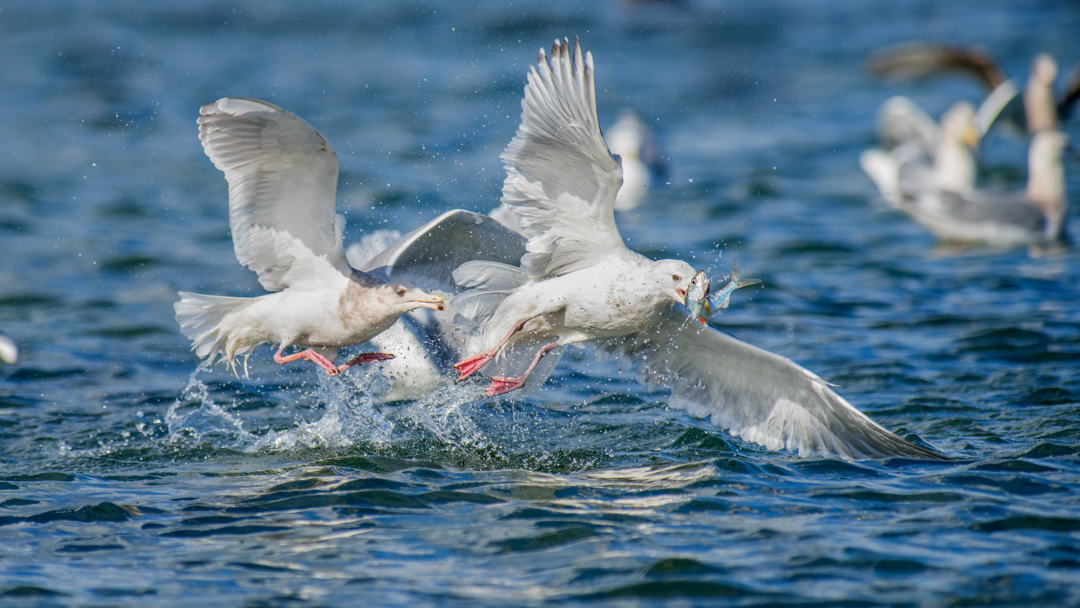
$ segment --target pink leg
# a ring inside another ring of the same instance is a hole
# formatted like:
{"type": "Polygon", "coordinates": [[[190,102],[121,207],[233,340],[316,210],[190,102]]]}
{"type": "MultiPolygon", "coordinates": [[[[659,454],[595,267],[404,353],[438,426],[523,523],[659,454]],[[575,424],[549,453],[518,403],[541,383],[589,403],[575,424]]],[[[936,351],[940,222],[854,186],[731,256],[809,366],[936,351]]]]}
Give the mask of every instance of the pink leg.
{"type": "Polygon", "coordinates": [[[547,345],[541,348],[524,374],[516,378],[500,377],[494,377],[492,383],[485,392],[489,396],[494,396],[507,393],[522,388],[528,378],[534,370],[542,358],[549,352],[559,346],[558,341],[547,345]]]}
{"type": "Polygon", "coordinates": [[[481,368],[489,361],[494,358],[497,353],[507,342],[513,335],[522,330],[524,326],[531,318],[527,318],[518,321],[507,335],[493,348],[478,355],[465,359],[454,365],[454,368],[458,370],[461,374],[458,382],[466,379],[481,368]]]}
{"type": "Polygon", "coordinates": [[[324,368],[329,376],[336,376],[339,372],[338,368],[329,359],[310,348],[303,351],[287,356],[283,356],[283,349],[278,351],[274,356],[274,361],[280,364],[286,363],[300,359],[304,359],[312,361],[324,368]]]}
{"type": "Polygon", "coordinates": [[[376,362],[394,358],[396,355],[385,353],[363,353],[342,365],[337,367],[337,371],[340,373],[353,366],[371,362],[376,362]]]}

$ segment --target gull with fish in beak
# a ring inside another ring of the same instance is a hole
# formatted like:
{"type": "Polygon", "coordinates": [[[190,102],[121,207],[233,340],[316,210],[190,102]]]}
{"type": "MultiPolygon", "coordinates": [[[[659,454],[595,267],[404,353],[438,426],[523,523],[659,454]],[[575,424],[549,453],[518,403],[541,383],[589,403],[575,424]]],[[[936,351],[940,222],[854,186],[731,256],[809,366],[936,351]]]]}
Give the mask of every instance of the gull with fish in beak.
{"type": "Polygon", "coordinates": [[[352,268],[346,260],[342,238],[345,219],[334,211],[339,167],[337,156],[325,138],[301,118],[267,102],[244,98],[227,98],[201,107],[199,122],[201,143],[212,162],[224,173],[229,186],[229,214],[235,254],[239,262],[257,273],[261,287],[273,293],[253,298],[213,296],[182,292],[174,307],[178,323],[200,358],[223,359],[236,372],[236,356],[247,355],[263,341],[280,345],[273,360],[282,364],[302,358],[315,362],[333,376],[354,365],[394,358],[392,353],[364,353],[339,366],[333,363],[339,349],[366,342],[389,328],[402,315],[418,308],[445,309],[445,299],[402,282],[390,282],[388,272],[365,272],[352,268]],[[283,354],[291,346],[306,347],[293,355],[283,354]]]}
{"type": "Polygon", "coordinates": [[[789,360],[740,341],[709,326],[687,323],[682,308],[696,271],[680,260],[653,261],[627,248],[615,224],[614,204],[623,176],[598,127],[592,55],[566,39],[554,42],[550,58],[541,50],[538,63],[528,75],[520,127],[502,156],[506,169],[502,200],[519,218],[518,228],[528,240],[519,266],[476,260],[457,267],[452,277],[466,291],[451,301],[451,308],[471,326],[463,351],[466,356],[455,365],[461,381],[477,373],[490,374],[489,396],[537,389],[552,372],[563,346],[587,342],[634,365],[645,382],[671,390],[670,404],[711,420],[733,434],[767,447],[849,459],[891,457],[945,459],[938,453],[907,442],[870,420],[832,390],[821,378],[789,360]]]}
{"type": "Polygon", "coordinates": [[[690,311],[691,317],[697,319],[703,324],[707,324],[708,319],[713,313],[713,308],[721,309],[728,308],[731,294],[737,289],[761,283],[760,279],[741,279],[739,275],[739,267],[737,261],[733,261],[732,268],[732,273],[727,283],[716,294],[710,295],[711,289],[710,280],[704,271],[700,271],[695,275],[686,291],[684,304],[690,311]]]}

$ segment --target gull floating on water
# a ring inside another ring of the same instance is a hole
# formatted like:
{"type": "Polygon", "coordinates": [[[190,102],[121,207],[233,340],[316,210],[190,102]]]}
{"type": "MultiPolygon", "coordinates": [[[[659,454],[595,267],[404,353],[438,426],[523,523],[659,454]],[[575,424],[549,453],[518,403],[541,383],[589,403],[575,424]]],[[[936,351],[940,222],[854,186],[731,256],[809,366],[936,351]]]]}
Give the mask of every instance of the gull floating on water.
{"type": "Polygon", "coordinates": [[[236,356],[248,355],[263,341],[280,345],[273,359],[279,363],[308,358],[333,376],[353,365],[393,358],[391,353],[364,353],[339,366],[333,363],[339,349],[366,342],[390,327],[399,316],[417,308],[443,309],[445,301],[412,286],[353,269],[346,260],[342,242],[344,218],[335,212],[339,160],[326,139],[301,118],[267,102],[243,98],[226,98],[202,107],[198,121],[204,150],[229,183],[230,223],[237,260],[258,274],[259,283],[272,294],[251,298],[213,296],[180,292],[181,299],[173,306],[183,334],[194,342],[192,347],[200,358],[223,359],[235,370],[236,356]],[[289,356],[283,353],[291,346],[307,347],[289,356]]]}
{"type": "Polygon", "coordinates": [[[975,187],[977,172],[975,154],[979,139],[975,124],[975,110],[971,104],[963,101],[954,104],[942,117],[940,126],[907,97],[897,96],[886,101],[879,110],[878,117],[879,138],[885,148],[865,151],[860,158],[860,163],[866,173],[872,178],[887,201],[897,207],[905,194],[931,189],[959,192],[975,187]]]}
{"type": "Polygon", "coordinates": [[[1028,157],[1028,182],[1024,191],[1004,192],[973,188],[950,190],[921,183],[912,184],[905,181],[904,168],[892,155],[879,150],[865,151],[860,159],[864,169],[874,179],[886,200],[895,208],[909,215],[942,240],[985,244],[1002,247],[1052,244],[1066,240],[1066,220],[1067,200],[1062,154],[1067,142],[1065,136],[1055,129],[1045,129],[1035,134],[1030,145],[1028,157]]]}
{"type": "Polygon", "coordinates": [[[450,304],[475,324],[465,347],[469,356],[457,365],[463,379],[486,367],[494,373],[489,395],[537,387],[547,378],[563,346],[586,341],[635,363],[646,380],[671,389],[671,403],[711,420],[734,434],[767,447],[848,458],[897,456],[942,458],[883,429],[841,398],[819,377],[792,362],[687,319],[681,305],[695,270],[680,260],[652,261],[626,248],[615,224],[613,206],[622,178],[621,169],[608,150],[598,127],[592,57],[564,40],[552,46],[550,63],[544,51],[529,75],[519,130],[502,155],[507,170],[502,201],[519,215],[528,250],[519,267],[489,262],[468,262],[455,271],[454,279],[469,290],[450,304]]]}

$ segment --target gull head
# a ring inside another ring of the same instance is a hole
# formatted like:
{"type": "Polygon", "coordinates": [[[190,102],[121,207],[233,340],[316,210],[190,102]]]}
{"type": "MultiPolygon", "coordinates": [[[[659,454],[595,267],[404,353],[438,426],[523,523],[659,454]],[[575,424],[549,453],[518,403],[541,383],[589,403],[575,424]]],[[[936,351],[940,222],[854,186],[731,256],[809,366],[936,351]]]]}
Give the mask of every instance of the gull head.
{"type": "Polygon", "coordinates": [[[1034,78],[1048,86],[1052,86],[1058,75],[1058,65],[1052,56],[1045,53],[1041,53],[1035,57],[1030,78],[1034,78]]]}
{"type": "Polygon", "coordinates": [[[944,137],[951,141],[958,142],[976,151],[981,138],[975,121],[976,113],[974,106],[968,102],[962,101],[953,105],[941,118],[941,127],[944,137]]]}
{"type": "Polygon", "coordinates": [[[693,279],[696,273],[690,265],[681,260],[660,260],[653,263],[650,273],[651,282],[657,291],[656,295],[665,301],[670,300],[680,304],[684,304],[693,279]]]}
{"type": "Polygon", "coordinates": [[[410,284],[401,282],[390,282],[374,288],[377,296],[388,309],[399,315],[404,314],[418,308],[427,308],[440,311],[446,309],[446,301],[441,297],[424,291],[410,284]]]}

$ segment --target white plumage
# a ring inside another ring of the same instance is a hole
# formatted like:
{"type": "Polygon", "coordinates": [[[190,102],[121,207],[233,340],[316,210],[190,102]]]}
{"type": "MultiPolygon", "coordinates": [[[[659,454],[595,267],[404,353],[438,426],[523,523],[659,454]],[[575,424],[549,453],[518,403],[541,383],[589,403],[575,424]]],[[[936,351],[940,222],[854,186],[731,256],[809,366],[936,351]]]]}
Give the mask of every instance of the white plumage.
{"type": "Polygon", "coordinates": [[[229,182],[230,223],[237,260],[258,274],[259,282],[270,294],[253,298],[220,297],[183,292],[174,307],[181,330],[191,341],[198,357],[222,358],[234,368],[237,355],[249,355],[256,345],[269,341],[280,345],[274,360],[283,363],[300,358],[312,360],[334,375],[352,365],[392,357],[381,352],[361,355],[341,366],[332,363],[339,349],[364,342],[385,330],[402,314],[419,307],[442,308],[443,299],[402,283],[388,283],[385,279],[350,268],[341,245],[345,219],[334,211],[339,160],[326,139],[302,119],[270,103],[244,98],[226,98],[200,108],[200,138],[207,154],[229,182]],[[309,348],[287,357],[283,351],[293,345],[309,348]]]}
{"type": "Polygon", "coordinates": [[[671,402],[764,446],[849,458],[896,456],[940,458],[938,454],[910,444],[877,425],[833,392],[820,378],[786,359],[741,342],[708,327],[687,321],[686,313],[678,306],[695,271],[679,260],[652,261],[626,248],[614,222],[613,204],[622,179],[620,167],[608,151],[597,125],[592,57],[564,40],[553,45],[550,62],[543,50],[525,88],[521,127],[503,154],[507,172],[502,203],[517,215],[529,249],[519,268],[487,262],[466,263],[453,274],[457,283],[472,289],[452,301],[453,308],[475,323],[465,350],[470,356],[457,365],[464,378],[487,366],[496,368],[489,395],[536,387],[549,375],[561,346],[585,341],[635,362],[645,379],[672,389],[671,402]]]}

